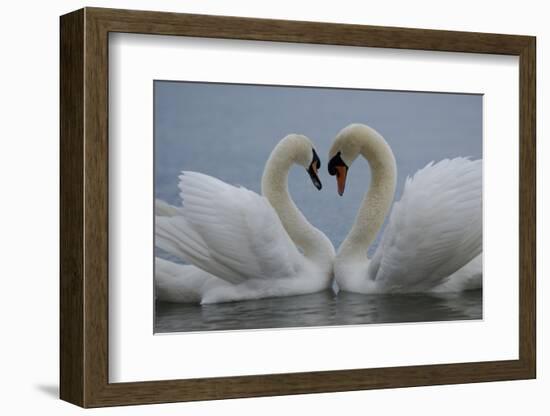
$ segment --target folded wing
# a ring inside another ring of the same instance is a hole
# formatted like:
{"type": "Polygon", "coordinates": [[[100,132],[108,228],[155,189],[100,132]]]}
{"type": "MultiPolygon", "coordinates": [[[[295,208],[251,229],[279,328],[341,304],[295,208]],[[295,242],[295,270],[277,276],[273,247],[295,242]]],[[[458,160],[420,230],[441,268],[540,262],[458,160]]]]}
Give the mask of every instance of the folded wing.
{"type": "Polygon", "coordinates": [[[471,290],[478,290],[482,288],[482,282],[483,278],[482,274],[483,270],[482,265],[482,254],[480,254],[464,266],[448,277],[444,283],[435,287],[433,291],[441,293],[450,292],[461,292],[471,290]]]}
{"type": "Polygon", "coordinates": [[[447,277],[454,273],[480,254],[482,249],[482,160],[472,161],[465,158],[456,158],[451,160],[444,160],[435,164],[431,163],[416,173],[413,178],[407,178],[402,197],[394,206],[380,243],[368,268],[368,276],[387,291],[421,291],[430,289],[446,281],[447,277]]]}
{"type": "Polygon", "coordinates": [[[194,172],[182,172],[179,185],[184,206],[178,209],[181,214],[169,216],[156,216],[156,245],[172,254],[184,259],[203,270],[233,284],[238,284],[250,279],[271,279],[291,277],[301,268],[304,259],[284,229],[276,213],[267,199],[245,188],[232,186],[210,176],[194,172]]]}

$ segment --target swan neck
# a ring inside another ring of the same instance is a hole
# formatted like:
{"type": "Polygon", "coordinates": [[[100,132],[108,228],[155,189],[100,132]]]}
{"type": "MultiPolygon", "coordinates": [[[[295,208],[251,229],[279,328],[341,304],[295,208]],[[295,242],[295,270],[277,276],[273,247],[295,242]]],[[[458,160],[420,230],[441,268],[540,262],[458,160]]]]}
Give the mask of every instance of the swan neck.
{"type": "Polygon", "coordinates": [[[342,244],[338,254],[339,257],[344,257],[366,259],[368,249],[375,239],[385,220],[394,198],[397,172],[395,159],[392,150],[380,134],[370,128],[359,136],[360,146],[359,152],[368,162],[371,173],[371,181],[368,191],[363,199],[351,230],[342,244]]]}
{"type": "Polygon", "coordinates": [[[262,194],[266,197],[277,213],[283,226],[291,239],[302,251],[305,257],[317,262],[323,262],[332,259],[334,255],[334,249],[332,244],[322,232],[310,224],[291,198],[288,187],[288,178],[290,169],[295,162],[292,155],[296,150],[287,145],[277,145],[266,164],[262,178],[262,194]]]}

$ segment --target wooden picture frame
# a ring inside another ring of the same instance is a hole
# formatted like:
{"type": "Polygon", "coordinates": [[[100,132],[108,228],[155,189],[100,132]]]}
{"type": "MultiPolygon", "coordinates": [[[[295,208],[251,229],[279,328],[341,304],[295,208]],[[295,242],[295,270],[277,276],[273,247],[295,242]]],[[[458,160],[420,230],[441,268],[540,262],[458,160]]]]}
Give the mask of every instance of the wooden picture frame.
{"type": "Polygon", "coordinates": [[[534,37],[522,36],[305,22],[93,8],[86,8],[62,16],[60,20],[61,109],[60,132],[61,147],[60,346],[60,395],[62,399],[83,407],[91,407],[327,392],[536,378],[535,290],[536,238],[535,62],[536,42],[534,37]],[[297,373],[122,383],[109,383],[108,374],[108,116],[108,36],[110,32],[271,41],[509,55],[519,56],[520,171],[519,336],[519,360],[514,360],[297,373]]]}

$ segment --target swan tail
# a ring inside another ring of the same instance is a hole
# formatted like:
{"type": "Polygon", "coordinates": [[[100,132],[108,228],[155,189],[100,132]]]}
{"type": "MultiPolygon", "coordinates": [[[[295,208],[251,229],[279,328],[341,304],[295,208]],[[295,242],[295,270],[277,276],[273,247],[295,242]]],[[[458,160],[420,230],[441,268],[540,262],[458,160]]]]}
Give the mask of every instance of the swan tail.
{"type": "Polygon", "coordinates": [[[155,295],[157,300],[175,303],[200,303],[206,290],[217,284],[223,284],[223,282],[212,275],[190,265],[182,265],[157,257],[155,259],[155,295]]]}

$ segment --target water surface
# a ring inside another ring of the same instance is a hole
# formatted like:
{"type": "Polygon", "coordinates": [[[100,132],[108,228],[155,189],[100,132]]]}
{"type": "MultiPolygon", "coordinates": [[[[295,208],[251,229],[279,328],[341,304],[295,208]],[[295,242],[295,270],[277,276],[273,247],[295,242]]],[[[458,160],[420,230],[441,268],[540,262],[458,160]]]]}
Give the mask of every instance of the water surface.
{"type": "Polygon", "coordinates": [[[341,292],[337,296],[331,291],[305,295],[206,305],[179,304],[160,302],[156,304],[155,333],[273,328],[332,326],[392,323],[422,322],[482,319],[482,290],[459,293],[437,294],[369,295],[341,292]]]}

